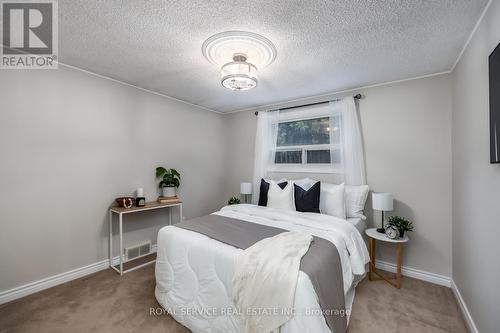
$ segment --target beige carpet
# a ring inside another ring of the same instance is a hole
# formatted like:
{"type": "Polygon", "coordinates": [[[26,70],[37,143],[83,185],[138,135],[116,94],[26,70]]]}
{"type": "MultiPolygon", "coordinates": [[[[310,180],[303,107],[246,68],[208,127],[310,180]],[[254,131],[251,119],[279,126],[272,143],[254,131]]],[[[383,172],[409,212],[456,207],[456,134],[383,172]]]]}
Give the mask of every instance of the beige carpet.
{"type": "MultiPolygon", "coordinates": [[[[157,308],[158,305],[154,297],[154,265],[128,273],[121,277],[109,269],[0,306],[0,332],[69,332],[73,333],[86,332],[151,332],[171,333],[190,332],[167,315],[154,316],[150,314],[150,308],[157,308]]],[[[358,287],[348,333],[375,332],[387,333],[416,332],[466,332],[460,313],[451,290],[447,288],[404,277],[402,287],[399,291],[383,281],[370,282],[365,279],[358,287]]]]}

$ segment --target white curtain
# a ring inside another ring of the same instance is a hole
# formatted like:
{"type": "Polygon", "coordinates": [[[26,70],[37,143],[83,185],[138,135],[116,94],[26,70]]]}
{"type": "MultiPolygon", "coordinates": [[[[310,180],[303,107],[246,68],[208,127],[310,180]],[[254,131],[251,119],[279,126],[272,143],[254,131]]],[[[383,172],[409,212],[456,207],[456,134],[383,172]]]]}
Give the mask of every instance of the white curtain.
{"type": "MultiPolygon", "coordinates": [[[[336,130],[340,132],[340,142],[334,139],[333,135],[330,136],[330,145],[332,160],[331,168],[324,169],[325,172],[338,174],[339,180],[351,185],[361,185],[366,184],[366,176],[362,135],[360,121],[355,102],[353,97],[348,97],[337,101],[330,102],[327,107],[320,110],[301,109],[305,116],[314,116],[323,117],[328,114],[330,118],[330,127],[333,132],[335,127],[339,127],[336,130]],[[335,154],[339,153],[340,148],[340,166],[334,159],[335,154]]],[[[259,112],[257,120],[257,124],[254,159],[253,190],[252,202],[257,205],[260,192],[260,182],[261,178],[268,178],[268,170],[274,170],[274,156],[275,156],[280,115],[280,111],[271,111],[267,112],[259,112]]],[[[288,119],[290,110],[283,113],[283,119],[288,119]]],[[[302,165],[306,167],[300,171],[291,173],[298,173],[307,172],[307,166],[302,165]]]]}
{"type": "Polygon", "coordinates": [[[279,111],[272,111],[268,112],[258,112],[255,147],[254,160],[253,188],[252,202],[257,205],[258,201],[260,189],[260,180],[267,177],[267,170],[270,168],[274,161],[274,156],[276,149],[277,138],[279,118],[279,111]]]}
{"type": "MultiPolygon", "coordinates": [[[[330,120],[332,121],[334,115],[341,114],[340,128],[341,148],[342,163],[341,168],[345,184],[356,185],[361,185],[366,184],[366,175],[363,142],[360,121],[355,102],[353,97],[347,97],[337,101],[330,102],[330,120]]],[[[330,128],[333,128],[332,123],[330,128]]]]}

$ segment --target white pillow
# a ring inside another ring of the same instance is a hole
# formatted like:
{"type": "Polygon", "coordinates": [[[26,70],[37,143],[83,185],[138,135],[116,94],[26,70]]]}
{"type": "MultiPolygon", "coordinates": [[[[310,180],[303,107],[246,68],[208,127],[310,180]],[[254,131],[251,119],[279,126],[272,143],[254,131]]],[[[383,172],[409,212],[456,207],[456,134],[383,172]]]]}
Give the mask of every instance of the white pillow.
{"type": "Polygon", "coordinates": [[[320,213],[338,217],[344,219],[346,218],[345,209],[345,201],[344,197],[345,193],[345,187],[344,183],[338,185],[326,183],[321,183],[320,202],[319,208],[320,208],[320,213]]]}
{"type": "Polygon", "coordinates": [[[308,191],[313,185],[317,183],[317,181],[309,178],[303,178],[305,179],[293,180],[292,182],[306,191],[308,191]]]}
{"type": "Polygon", "coordinates": [[[294,189],[292,181],[288,181],[287,185],[282,189],[279,187],[277,182],[270,180],[269,182],[270,186],[269,186],[267,207],[279,209],[291,210],[295,211],[294,194],[294,189]]]}
{"type": "Polygon", "coordinates": [[[349,185],[345,185],[345,198],[346,218],[360,218],[366,221],[366,217],[364,214],[364,209],[366,201],[368,196],[369,190],[369,185],[361,185],[357,186],[349,185]]]}

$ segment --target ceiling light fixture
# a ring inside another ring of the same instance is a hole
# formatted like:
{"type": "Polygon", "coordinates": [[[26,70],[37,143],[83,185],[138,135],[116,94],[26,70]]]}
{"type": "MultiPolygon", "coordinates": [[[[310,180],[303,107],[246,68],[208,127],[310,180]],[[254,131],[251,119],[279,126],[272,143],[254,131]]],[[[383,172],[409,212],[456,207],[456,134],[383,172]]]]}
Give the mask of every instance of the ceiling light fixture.
{"type": "Polygon", "coordinates": [[[248,90],[257,86],[257,68],[263,68],[271,63],[275,60],[277,52],[275,46],[266,38],[260,35],[254,33],[239,31],[229,31],[214,35],[209,38],[203,43],[202,52],[205,58],[210,62],[221,67],[221,82],[222,86],[231,90],[248,90]]]}
{"type": "Polygon", "coordinates": [[[257,86],[257,70],[256,66],[246,61],[247,59],[245,55],[240,54],[236,54],[233,58],[233,62],[230,62],[222,66],[221,71],[221,82],[222,86],[231,90],[248,90],[253,88],[257,86]]]}

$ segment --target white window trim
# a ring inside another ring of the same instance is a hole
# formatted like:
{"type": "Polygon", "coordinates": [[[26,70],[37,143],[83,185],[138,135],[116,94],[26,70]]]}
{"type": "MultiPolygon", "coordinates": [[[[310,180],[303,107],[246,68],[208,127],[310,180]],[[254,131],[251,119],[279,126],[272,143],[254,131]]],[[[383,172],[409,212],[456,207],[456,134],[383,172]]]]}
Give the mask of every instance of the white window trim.
{"type": "MultiPolygon", "coordinates": [[[[333,145],[329,144],[320,144],[316,145],[277,146],[276,151],[302,150],[302,164],[292,163],[288,164],[284,163],[274,164],[274,158],[268,170],[268,172],[281,173],[310,173],[343,174],[343,167],[342,163],[334,164],[327,163],[323,164],[319,163],[306,163],[307,159],[305,155],[307,150],[329,150],[333,147],[342,150],[342,144],[337,144],[333,145]]],[[[314,111],[310,109],[306,110],[298,108],[297,110],[290,111],[280,114],[279,122],[275,124],[275,126],[281,123],[296,121],[307,120],[327,117],[330,118],[331,114],[328,110],[323,107],[317,107],[314,111]]],[[[275,151],[273,151],[272,156],[274,157],[275,151]]],[[[336,114],[340,115],[340,111],[336,114]]]]}

